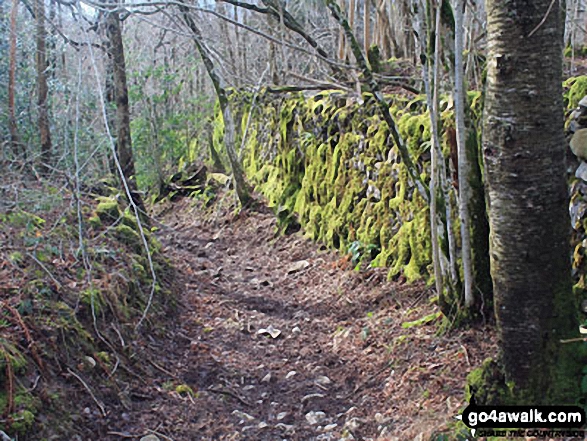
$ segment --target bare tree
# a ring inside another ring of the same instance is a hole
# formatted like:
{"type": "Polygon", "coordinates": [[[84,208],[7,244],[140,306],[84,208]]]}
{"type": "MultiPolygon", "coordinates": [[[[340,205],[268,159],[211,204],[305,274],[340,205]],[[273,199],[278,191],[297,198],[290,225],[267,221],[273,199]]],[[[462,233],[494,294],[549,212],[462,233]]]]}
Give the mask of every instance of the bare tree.
{"type": "Polygon", "coordinates": [[[9,58],[10,56],[9,67],[8,96],[9,132],[10,131],[12,150],[16,156],[20,153],[24,153],[24,149],[21,148],[20,137],[19,138],[15,109],[15,96],[17,44],[17,20],[19,1],[17,0],[13,0],[10,21],[10,43],[9,58]]]}
{"type": "Polygon", "coordinates": [[[137,187],[131,137],[129,104],[124,47],[122,37],[120,15],[117,9],[113,9],[107,12],[106,19],[106,31],[108,39],[108,54],[112,63],[113,85],[114,96],[116,104],[116,150],[124,178],[128,185],[132,196],[137,206],[144,212],[145,208],[140,194],[137,187]]]}
{"type": "Polygon", "coordinates": [[[45,9],[44,0],[35,0],[34,7],[36,22],[36,62],[37,84],[37,96],[38,124],[41,152],[41,171],[47,174],[51,161],[51,155],[52,147],[49,121],[47,100],[48,94],[47,73],[48,67],[46,49],[45,9]]]}
{"type": "Polygon", "coordinates": [[[215,89],[224,121],[224,141],[232,172],[235,184],[235,189],[237,193],[240,203],[244,206],[248,205],[251,200],[250,191],[246,182],[235,148],[235,126],[226,91],[222,78],[215,67],[209,49],[205,45],[200,31],[195,22],[191,16],[188,8],[182,5],[179,8],[185,22],[192,34],[192,38],[203,61],[215,89]]]}

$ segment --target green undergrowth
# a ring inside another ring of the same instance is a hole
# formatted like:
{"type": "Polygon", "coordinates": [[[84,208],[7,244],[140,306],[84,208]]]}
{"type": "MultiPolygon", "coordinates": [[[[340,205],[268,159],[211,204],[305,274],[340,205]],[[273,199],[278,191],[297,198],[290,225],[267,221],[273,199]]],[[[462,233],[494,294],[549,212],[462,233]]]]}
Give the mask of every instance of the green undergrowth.
{"type": "MultiPolygon", "coordinates": [[[[143,225],[144,242],[135,216],[119,193],[82,199],[79,217],[75,205],[64,201],[74,200],[73,196],[62,189],[61,197],[45,201],[44,205],[16,204],[11,210],[0,213],[0,304],[0,430],[21,440],[40,439],[39,434],[66,432],[72,423],[70,416],[82,410],[69,393],[79,389],[80,383],[70,372],[75,372],[96,390],[106,390],[114,384],[110,377],[116,361],[131,360],[137,356],[128,342],[140,337],[140,331],[154,332],[158,318],[162,319],[173,303],[170,286],[172,268],[159,251],[161,247],[147,224],[143,225]],[[153,306],[143,327],[137,332],[136,327],[153,290],[153,306]],[[153,284],[145,240],[149,250],[157,281],[153,284]]],[[[51,189],[37,188],[36,195],[51,194],[51,189]]]]}
{"type": "MultiPolygon", "coordinates": [[[[346,254],[352,254],[354,263],[388,268],[389,279],[405,278],[409,282],[422,280],[432,283],[431,249],[428,206],[416,190],[389,135],[389,128],[380,115],[372,95],[365,93],[361,103],[342,92],[332,90],[309,97],[299,92],[278,97],[260,93],[249,125],[248,121],[251,94],[244,92],[230,96],[234,107],[245,110],[240,113],[241,120],[240,144],[246,129],[243,155],[244,169],[249,179],[279,215],[280,222],[299,222],[308,236],[346,254]]],[[[424,96],[410,97],[391,97],[391,110],[422,180],[428,181],[430,150],[430,123],[424,96]]],[[[454,127],[452,107],[449,100],[441,100],[443,127],[454,127]]],[[[218,113],[215,135],[216,150],[221,150],[223,127],[218,113]]],[[[470,99],[479,114],[479,93],[471,93],[470,99]]],[[[449,147],[446,134],[442,133],[443,149],[448,159],[449,147]]],[[[457,224],[454,232],[459,235],[457,224]]]]}

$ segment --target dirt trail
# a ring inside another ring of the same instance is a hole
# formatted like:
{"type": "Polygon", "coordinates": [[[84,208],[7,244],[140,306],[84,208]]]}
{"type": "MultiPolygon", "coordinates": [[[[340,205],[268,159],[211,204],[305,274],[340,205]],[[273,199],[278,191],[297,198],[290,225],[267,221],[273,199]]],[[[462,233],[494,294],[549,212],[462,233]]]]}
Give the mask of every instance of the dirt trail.
{"type": "Polygon", "coordinates": [[[436,325],[401,326],[437,311],[429,301],[430,293],[422,286],[406,286],[385,282],[385,270],[353,271],[339,255],[324,251],[298,234],[275,237],[275,219],[271,213],[245,213],[238,216],[213,216],[208,221],[187,200],[179,202],[163,221],[168,227],[160,235],[165,251],[177,269],[177,282],[184,288],[175,328],[160,337],[152,337],[147,352],[153,354],[144,369],[152,374],[130,394],[130,404],[111,413],[103,439],[138,439],[150,432],[162,440],[326,440],[357,439],[408,440],[443,431],[463,403],[464,376],[495,350],[482,329],[435,336],[436,325]]]}

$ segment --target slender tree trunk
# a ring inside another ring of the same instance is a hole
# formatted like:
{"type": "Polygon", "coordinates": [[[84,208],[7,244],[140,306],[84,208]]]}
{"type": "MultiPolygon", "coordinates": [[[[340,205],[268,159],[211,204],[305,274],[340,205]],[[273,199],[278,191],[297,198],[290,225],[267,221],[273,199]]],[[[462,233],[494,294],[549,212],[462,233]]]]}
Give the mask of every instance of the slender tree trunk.
{"type": "Polygon", "coordinates": [[[459,213],[461,228],[461,253],[463,265],[465,307],[472,308],[475,302],[473,291],[471,248],[469,217],[470,191],[468,182],[469,176],[469,167],[466,149],[466,142],[464,85],[463,52],[463,10],[465,6],[464,0],[458,0],[455,11],[455,85],[454,92],[456,129],[458,152],[459,200],[459,213]]]}
{"type": "Polygon", "coordinates": [[[224,121],[225,128],[224,141],[234,180],[237,195],[241,204],[245,207],[251,200],[250,191],[247,184],[235,150],[235,125],[230,108],[225,88],[224,88],[222,78],[215,68],[209,53],[209,49],[204,45],[201,33],[191,16],[188,8],[184,6],[179,7],[186,24],[192,33],[193,40],[203,61],[215,89],[224,121]]]}
{"type": "Polygon", "coordinates": [[[435,8],[434,59],[433,67],[434,73],[433,106],[433,112],[435,116],[436,122],[434,129],[436,132],[437,140],[435,144],[438,150],[438,154],[442,161],[439,161],[439,179],[441,188],[443,193],[446,223],[446,231],[448,246],[450,284],[450,290],[447,294],[453,295],[458,292],[459,280],[457,266],[457,262],[456,239],[453,227],[452,206],[450,188],[447,177],[446,162],[441,148],[439,132],[440,128],[440,112],[438,111],[439,99],[441,52],[441,24],[442,4],[443,0],[436,0],[436,10],[435,8]]]}
{"type": "Polygon", "coordinates": [[[366,54],[369,53],[369,48],[371,44],[371,0],[364,0],[364,51],[366,54]]]}
{"type": "Polygon", "coordinates": [[[126,66],[120,19],[118,11],[113,10],[107,12],[106,21],[106,28],[109,44],[109,55],[111,59],[113,71],[113,76],[114,96],[116,104],[116,149],[117,155],[122,171],[123,176],[127,183],[135,203],[143,212],[146,211],[136,183],[135,168],[132,150],[132,144],[130,128],[130,117],[126,71],[126,66]]]}
{"type": "MultiPolygon", "coordinates": [[[[338,56],[339,60],[346,61],[347,55],[346,42],[345,33],[342,27],[339,31],[338,44],[338,56]]],[[[346,10],[346,0],[337,0],[339,7],[343,14],[346,10]]]]}
{"type": "Polygon", "coordinates": [[[46,54],[45,6],[43,0],[34,0],[35,12],[37,28],[36,43],[37,96],[38,120],[38,126],[40,139],[41,155],[41,172],[48,173],[51,162],[52,149],[47,102],[48,91],[47,76],[47,72],[48,66],[46,54]]]}
{"type": "Polygon", "coordinates": [[[8,105],[9,127],[12,149],[15,156],[17,156],[21,153],[25,153],[21,145],[18,130],[15,109],[16,56],[17,36],[17,20],[19,1],[17,0],[13,0],[10,21],[10,30],[9,69],[8,92],[8,105]]]}
{"type": "Polygon", "coordinates": [[[560,339],[578,336],[578,327],[570,277],[569,215],[566,177],[562,90],[562,38],[561,1],[535,0],[531,2],[487,0],[488,59],[487,86],[484,111],[483,148],[489,209],[491,272],[493,278],[495,306],[505,379],[513,385],[513,391],[517,400],[535,404],[547,402],[559,404],[573,402],[579,393],[580,367],[575,358],[581,343],[561,344],[560,339]]]}

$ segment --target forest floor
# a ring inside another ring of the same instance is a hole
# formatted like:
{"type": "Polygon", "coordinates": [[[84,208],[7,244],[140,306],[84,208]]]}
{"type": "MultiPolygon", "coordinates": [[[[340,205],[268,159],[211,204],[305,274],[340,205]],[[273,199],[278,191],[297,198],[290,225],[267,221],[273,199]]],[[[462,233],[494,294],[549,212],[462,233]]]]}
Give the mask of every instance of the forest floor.
{"type": "Polygon", "coordinates": [[[244,211],[237,216],[228,210],[203,210],[187,198],[175,203],[159,220],[163,223],[159,237],[176,270],[176,280],[182,291],[173,325],[160,337],[153,337],[144,348],[145,363],[143,377],[126,392],[133,398],[130,406],[111,405],[107,418],[93,421],[95,433],[100,433],[100,439],[137,439],[151,434],[151,440],[339,440],[344,439],[427,440],[431,434],[453,432],[455,417],[464,407],[465,376],[496,350],[490,326],[439,333],[438,307],[430,302],[431,291],[421,284],[411,285],[387,282],[385,269],[353,270],[347,258],[325,250],[299,233],[278,236],[273,213],[244,211]]]}

